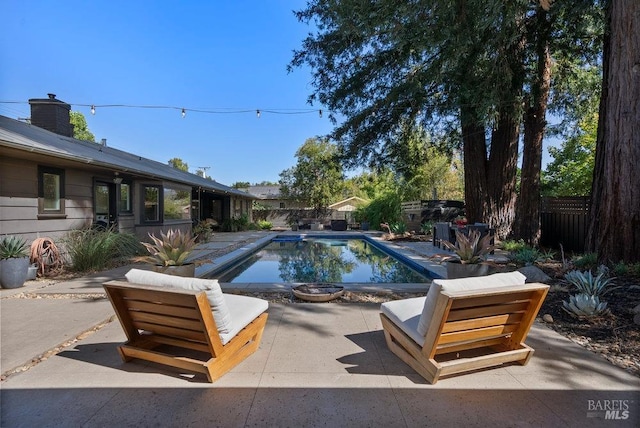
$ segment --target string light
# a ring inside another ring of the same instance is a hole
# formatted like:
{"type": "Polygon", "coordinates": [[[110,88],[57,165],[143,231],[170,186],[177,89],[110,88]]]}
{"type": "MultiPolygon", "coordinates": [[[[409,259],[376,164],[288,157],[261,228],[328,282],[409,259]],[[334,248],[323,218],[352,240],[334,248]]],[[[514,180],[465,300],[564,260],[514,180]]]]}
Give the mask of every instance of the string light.
{"type": "MultiPolygon", "coordinates": [[[[191,112],[211,114],[232,114],[255,113],[259,119],[263,113],[285,115],[318,114],[322,119],[324,111],[312,108],[305,108],[261,109],[239,108],[190,108],[167,105],[146,105],[124,104],[94,104],[72,103],[66,103],[74,107],[84,107],[89,108],[92,115],[95,115],[97,108],[123,108],[146,109],[156,109],[179,110],[183,118],[186,117],[187,110],[191,112]]],[[[0,100],[0,104],[28,104],[28,102],[16,101],[0,100]]]]}
{"type": "Polygon", "coordinates": [[[323,117],[323,113],[321,108],[318,112],[319,114],[319,118],[322,118],[323,117]]]}

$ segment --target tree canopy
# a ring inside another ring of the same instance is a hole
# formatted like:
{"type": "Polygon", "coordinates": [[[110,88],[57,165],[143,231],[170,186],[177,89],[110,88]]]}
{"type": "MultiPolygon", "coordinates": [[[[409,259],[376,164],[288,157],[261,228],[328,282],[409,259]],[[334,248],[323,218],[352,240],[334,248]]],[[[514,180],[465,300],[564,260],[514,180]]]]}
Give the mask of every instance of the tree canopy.
{"type": "Polygon", "coordinates": [[[169,165],[176,169],[183,171],[188,172],[189,168],[187,163],[186,163],[180,158],[175,157],[175,158],[170,159],[168,162],[169,165]]]}
{"type": "MultiPolygon", "coordinates": [[[[414,2],[342,0],[310,0],[305,9],[297,12],[299,21],[315,24],[315,30],[302,42],[302,48],[295,52],[290,69],[307,64],[313,71],[311,102],[318,101],[327,106],[336,125],[331,135],[338,143],[346,166],[387,163],[408,140],[397,137],[406,123],[424,126],[440,143],[463,148],[467,212],[471,220],[489,222],[502,238],[510,233],[515,216],[517,162],[519,141],[524,133],[524,154],[521,193],[525,198],[518,211],[534,218],[539,192],[542,137],[546,125],[545,116],[551,81],[551,55],[561,50],[577,64],[591,59],[589,50],[594,44],[593,31],[598,12],[593,1],[557,2],[548,10],[529,0],[500,1],[496,0],[423,0],[414,2]],[[344,118],[339,124],[337,112],[344,118]]],[[[520,228],[519,232],[535,240],[535,224],[532,230],[520,228]]]]}
{"type": "Polygon", "coordinates": [[[280,175],[280,188],[282,196],[306,203],[319,213],[340,197],[344,178],[339,160],[336,146],[325,139],[312,138],[307,140],[296,152],[297,164],[293,167],[282,171],[280,175]]]}
{"type": "Polygon", "coordinates": [[[86,141],[93,142],[95,143],[95,137],[92,132],[88,129],[86,119],[82,113],[74,111],[70,111],[70,122],[73,127],[73,138],[86,141]]]}
{"type": "Polygon", "coordinates": [[[549,151],[553,159],[547,166],[543,176],[543,183],[542,190],[544,195],[551,196],[588,196],[591,191],[595,160],[597,125],[597,114],[592,114],[590,118],[585,118],[580,124],[578,132],[566,140],[558,147],[550,147],[549,151]]]}

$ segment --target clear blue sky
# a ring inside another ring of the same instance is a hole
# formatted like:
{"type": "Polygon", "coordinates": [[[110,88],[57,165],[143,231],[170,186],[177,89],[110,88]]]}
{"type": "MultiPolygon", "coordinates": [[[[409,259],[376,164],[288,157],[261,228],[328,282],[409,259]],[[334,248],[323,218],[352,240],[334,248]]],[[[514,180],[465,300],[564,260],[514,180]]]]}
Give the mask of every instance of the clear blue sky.
{"type": "Polygon", "coordinates": [[[0,33],[0,101],[21,101],[17,104],[0,103],[0,114],[15,119],[29,117],[28,98],[46,98],[48,93],[55,93],[59,99],[71,104],[73,110],[83,113],[97,141],[105,137],[109,146],[163,162],[178,156],[188,164],[191,172],[202,166],[210,167],[206,173],[221,183],[277,181],[281,171],[295,164],[295,152],[308,138],[327,133],[333,128],[325,113],[321,119],[316,111],[323,107],[305,102],[311,91],[309,70],[300,68],[288,74],[286,67],[310,28],[298,22],[291,11],[304,8],[305,0],[215,1],[153,1],[3,0],[0,5],[3,29],[0,33]],[[250,110],[246,113],[209,114],[188,111],[184,120],[179,109],[98,108],[92,117],[89,107],[80,104],[116,104],[162,106],[210,110],[250,110]],[[269,114],[269,108],[284,111],[316,109],[309,114],[269,114]],[[260,118],[255,117],[257,108],[263,111],[260,118]]]}

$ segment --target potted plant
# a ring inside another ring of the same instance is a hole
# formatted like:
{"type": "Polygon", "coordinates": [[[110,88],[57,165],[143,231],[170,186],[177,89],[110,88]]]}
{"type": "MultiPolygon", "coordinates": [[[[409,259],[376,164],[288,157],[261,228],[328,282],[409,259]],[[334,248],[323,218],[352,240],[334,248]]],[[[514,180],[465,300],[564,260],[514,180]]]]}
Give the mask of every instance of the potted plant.
{"type": "Polygon", "coordinates": [[[445,258],[447,265],[447,278],[457,278],[488,275],[489,265],[487,261],[487,257],[495,247],[491,245],[492,237],[489,233],[481,238],[481,232],[472,229],[467,235],[459,231],[456,231],[456,244],[442,239],[442,245],[451,250],[457,255],[445,258]]]}
{"type": "Polygon", "coordinates": [[[202,220],[196,224],[193,228],[192,232],[197,242],[203,243],[207,243],[211,238],[213,234],[212,223],[206,220],[202,220]]]}
{"type": "Polygon", "coordinates": [[[136,257],[134,260],[148,263],[152,265],[152,270],[158,272],[179,276],[187,277],[191,277],[195,276],[195,271],[196,263],[187,261],[187,257],[192,253],[196,246],[196,238],[177,230],[169,229],[165,235],[162,231],[159,238],[149,232],[149,236],[154,243],[142,243],[151,255],[136,257]]]}
{"type": "Polygon", "coordinates": [[[28,276],[29,260],[29,247],[24,239],[13,236],[5,236],[0,241],[0,285],[4,288],[15,288],[22,287],[28,276]]]}

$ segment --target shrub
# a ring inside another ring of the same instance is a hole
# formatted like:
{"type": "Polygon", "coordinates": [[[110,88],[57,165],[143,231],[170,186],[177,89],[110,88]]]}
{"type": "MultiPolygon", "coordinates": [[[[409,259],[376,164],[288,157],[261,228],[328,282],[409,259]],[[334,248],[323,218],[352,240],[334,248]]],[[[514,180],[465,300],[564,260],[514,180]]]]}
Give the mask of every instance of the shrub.
{"type": "Polygon", "coordinates": [[[357,217],[360,222],[368,221],[371,226],[377,228],[383,223],[389,223],[389,224],[400,221],[401,217],[401,198],[396,192],[388,192],[371,201],[367,206],[357,210],[357,217]]]}
{"type": "Polygon", "coordinates": [[[259,220],[257,223],[258,227],[262,230],[269,230],[273,227],[272,223],[266,220],[259,220]]]}
{"type": "Polygon", "coordinates": [[[513,252],[509,255],[510,259],[515,263],[521,265],[531,265],[535,263],[543,260],[542,253],[541,255],[540,251],[531,247],[525,246],[513,252]]]}
{"type": "Polygon", "coordinates": [[[192,228],[192,234],[196,237],[198,242],[204,243],[208,242],[213,234],[212,224],[205,220],[198,222],[198,224],[192,228]]]}
{"type": "Polygon", "coordinates": [[[597,265],[597,253],[586,253],[574,259],[573,262],[574,266],[581,269],[594,269],[597,265]]]}
{"type": "Polygon", "coordinates": [[[81,229],[68,232],[63,239],[71,264],[71,269],[75,271],[82,272],[100,270],[118,263],[133,256],[141,254],[144,249],[136,236],[128,233],[117,233],[110,229],[105,230],[87,229],[81,229]]]}
{"type": "Polygon", "coordinates": [[[506,240],[501,243],[501,248],[506,251],[511,252],[516,252],[523,249],[527,247],[523,240],[522,239],[518,241],[512,240],[506,240]]]}
{"type": "Polygon", "coordinates": [[[407,227],[405,223],[400,221],[401,222],[394,222],[389,224],[389,229],[391,233],[400,235],[405,233],[407,231],[407,227]]]}
{"type": "Polygon", "coordinates": [[[430,221],[428,221],[421,224],[420,229],[421,232],[426,235],[431,235],[433,232],[434,222],[430,221]]]}

